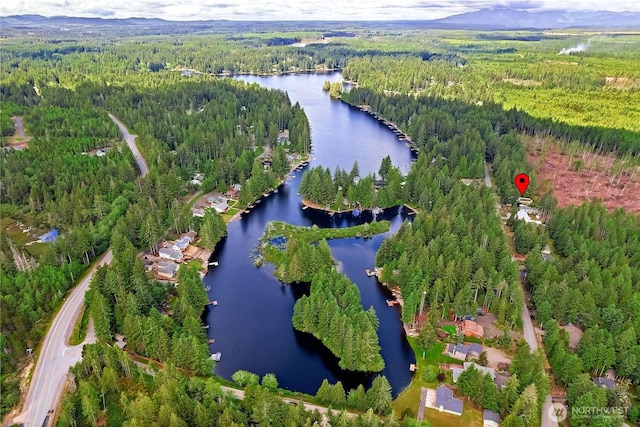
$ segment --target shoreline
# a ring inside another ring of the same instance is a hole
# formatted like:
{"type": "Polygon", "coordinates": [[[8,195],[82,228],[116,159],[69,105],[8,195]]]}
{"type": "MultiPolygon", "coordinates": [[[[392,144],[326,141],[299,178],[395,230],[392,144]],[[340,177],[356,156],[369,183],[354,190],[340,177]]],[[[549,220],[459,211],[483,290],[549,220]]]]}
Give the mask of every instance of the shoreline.
{"type": "MultiPolygon", "coordinates": [[[[218,77],[248,76],[268,77],[275,76],[282,76],[290,74],[327,74],[335,72],[341,72],[340,68],[305,69],[270,72],[241,71],[233,72],[209,73],[189,68],[175,68],[168,71],[189,72],[198,75],[206,75],[218,77]]],[[[357,83],[348,82],[348,83],[357,85],[357,83]]]]}
{"type": "Polygon", "coordinates": [[[278,189],[284,185],[288,181],[295,177],[291,173],[304,169],[309,163],[316,159],[309,153],[306,160],[302,160],[298,162],[291,165],[290,170],[285,176],[285,177],[280,180],[275,188],[271,188],[254,199],[248,206],[241,210],[239,209],[237,213],[228,220],[227,223],[228,224],[235,220],[241,220],[243,214],[247,214],[250,213],[251,209],[249,206],[253,207],[256,202],[260,201],[265,198],[277,193],[278,189]]]}
{"type": "Polygon", "coordinates": [[[375,213],[379,211],[383,211],[385,209],[389,209],[398,206],[393,206],[386,208],[381,208],[377,207],[373,208],[356,208],[350,209],[336,210],[324,208],[319,205],[312,202],[302,197],[301,198],[301,202],[303,206],[303,209],[312,209],[324,212],[332,216],[335,214],[349,213],[353,213],[355,210],[359,210],[361,212],[367,211],[371,211],[375,213]]]}

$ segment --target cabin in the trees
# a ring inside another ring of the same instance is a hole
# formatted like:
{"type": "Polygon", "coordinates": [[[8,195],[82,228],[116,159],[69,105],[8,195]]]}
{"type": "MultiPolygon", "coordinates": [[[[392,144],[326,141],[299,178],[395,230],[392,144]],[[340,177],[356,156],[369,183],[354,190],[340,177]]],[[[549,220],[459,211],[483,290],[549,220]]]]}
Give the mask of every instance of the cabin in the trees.
{"type": "Polygon", "coordinates": [[[174,241],[173,249],[178,250],[182,252],[184,252],[184,250],[188,248],[188,247],[191,242],[191,240],[187,238],[181,238],[174,241]]]}
{"type": "Polygon", "coordinates": [[[479,338],[484,338],[484,330],[483,326],[474,321],[470,320],[464,320],[462,324],[462,331],[464,335],[469,337],[471,336],[479,338]]]}
{"type": "Polygon", "coordinates": [[[156,273],[160,278],[169,279],[173,279],[178,271],[179,265],[173,262],[163,261],[159,261],[157,264],[156,273]]]}
{"type": "Polygon", "coordinates": [[[233,199],[237,199],[241,190],[241,185],[236,183],[232,186],[229,189],[226,193],[226,197],[233,199]]]}
{"type": "Polygon", "coordinates": [[[171,248],[163,248],[159,249],[158,254],[160,258],[167,259],[173,261],[182,261],[183,256],[181,251],[171,248]]]}
{"type": "Polygon", "coordinates": [[[501,421],[500,415],[497,413],[493,411],[486,409],[483,412],[483,427],[498,427],[501,421]]]}
{"type": "Polygon", "coordinates": [[[192,210],[192,214],[193,216],[203,218],[205,215],[205,210],[201,208],[193,208],[192,210]]]}
{"type": "Polygon", "coordinates": [[[494,369],[492,368],[479,365],[473,362],[463,362],[463,368],[461,369],[458,367],[453,366],[451,369],[453,376],[453,382],[456,383],[458,379],[463,372],[473,366],[476,370],[480,371],[483,376],[489,374],[495,382],[496,373],[494,369]]]}
{"type": "Polygon", "coordinates": [[[599,377],[591,379],[595,385],[602,387],[612,391],[615,390],[616,386],[615,382],[610,378],[606,377],[599,377]]]}
{"type": "Polygon", "coordinates": [[[440,412],[444,412],[455,415],[461,416],[463,412],[463,404],[462,400],[453,397],[453,391],[445,386],[442,385],[437,388],[436,395],[436,407],[440,412]]]}

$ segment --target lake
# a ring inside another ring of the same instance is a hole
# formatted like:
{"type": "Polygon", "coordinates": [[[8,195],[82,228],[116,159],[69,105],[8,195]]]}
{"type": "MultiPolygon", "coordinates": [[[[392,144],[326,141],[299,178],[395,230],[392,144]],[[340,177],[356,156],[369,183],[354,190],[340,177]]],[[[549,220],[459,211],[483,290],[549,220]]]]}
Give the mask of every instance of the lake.
{"type": "MultiPolygon", "coordinates": [[[[216,374],[229,379],[236,370],[243,369],[261,375],[271,372],[275,374],[282,388],[314,394],[325,377],[332,383],[341,380],[347,391],[361,383],[368,387],[376,374],[363,374],[340,370],[335,357],[315,337],[294,330],[291,321],[295,301],[310,290],[307,285],[284,285],[272,276],[273,269],[269,265],[257,269],[252,263],[251,257],[268,221],[279,220],[298,225],[326,227],[344,227],[372,220],[370,212],[356,219],[349,214],[331,217],[324,213],[303,209],[297,191],[301,174],[294,171],[295,178],[290,180],[274,194],[264,199],[247,216],[228,224],[228,236],[220,243],[213,256],[220,266],[211,268],[204,280],[205,286],[210,286],[209,299],[218,301],[217,307],[209,306],[204,315],[205,323],[209,325],[208,336],[216,341],[210,345],[211,352],[222,352],[221,361],[216,364],[216,374]]],[[[321,88],[324,81],[340,81],[340,73],[323,74],[301,74],[265,77],[255,76],[236,76],[242,80],[288,92],[291,101],[300,103],[309,119],[312,133],[312,154],[314,159],[308,167],[320,165],[333,171],[338,166],[348,171],[357,159],[361,176],[377,171],[383,158],[389,154],[394,164],[406,173],[413,158],[411,152],[389,129],[367,114],[329,97],[321,88]]],[[[364,308],[374,307],[381,323],[378,332],[381,350],[386,366],[382,373],[390,380],[394,397],[409,384],[411,379],[410,364],[415,362],[415,357],[405,337],[398,308],[386,306],[390,293],[373,279],[366,276],[365,269],[374,267],[375,253],[386,235],[379,235],[369,239],[354,238],[329,241],[334,256],[339,262],[339,269],[359,287],[364,308]]],[[[377,217],[392,221],[392,233],[407,217],[405,209],[392,208],[377,217]]]]}

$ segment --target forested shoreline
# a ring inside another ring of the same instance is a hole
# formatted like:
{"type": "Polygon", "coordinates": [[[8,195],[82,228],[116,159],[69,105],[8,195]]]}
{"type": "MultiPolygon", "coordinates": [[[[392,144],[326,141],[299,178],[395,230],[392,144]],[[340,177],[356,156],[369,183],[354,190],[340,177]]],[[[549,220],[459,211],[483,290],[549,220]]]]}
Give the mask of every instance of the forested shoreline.
{"type": "MultiPolygon", "coordinates": [[[[72,369],[71,387],[63,403],[58,424],[209,425],[214,418],[222,425],[317,425],[323,416],[283,402],[274,392],[274,377],[243,384],[246,395],[242,403],[225,395],[215,377],[201,317],[207,298],[195,266],[183,265],[175,287],[148,278],[137,255],[141,248],[155,246],[161,238],[195,230],[212,250],[227,230],[220,215],[209,212],[201,219],[193,216],[184,196],[197,192],[226,191],[232,184],[241,184],[239,207],[244,207],[280,182],[290,170],[289,154],[311,152],[311,130],[304,111],[282,92],[211,75],[291,73],[337,69],[358,86],[343,91],[336,85],[327,89],[353,107],[367,106],[405,132],[420,155],[405,178],[386,159],[376,176],[360,177],[355,165],[351,172],[318,168],[305,173],[299,189],[304,198],[328,211],[395,206],[408,202],[421,213],[383,242],[375,258],[383,282],[400,288],[404,302],[402,320],[411,326],[421,312],[428,312],[429,321],[472,314],[480,307],[494,313],[505,335],[520,328],[525,291],[530,291],[555,381],[566,388],[569,406],[604,408],[629,404],[628,420],[640,422],[638,402],[627,398],[640,383],[640,225],[638,217],[619,210],[609,213],[596,202],[558,210],[552,192],[536,195],[537,179],[518,134],[576,141],[591,150],[639,158],[638,102],[637,48],[622,34],[594,41],[596,52],[559,57],[557,48],[579,39],[567,34],[540,43],[472,33],[403,34],[358,32],[354,38],[337,32],[330,43],[284,46],[318,34],[223,34],[185,35],[174,29],[170,35],[21,34],[3,41],[1,83],[0,214],[43,232],[53,228],[61,232],[56,242],[33,254],[0,232],[0,361],[2,365],[2,417],[20,401],[19,372],[28,362],[27,350],[37,348],[51,318],[77,279],[111,245],[115,263],[98,269],[85,300],[100,343],[85,348],[83,361],[72,369]],[[517,252],[527,256],[524,291],[500,220],[493,191],[481,185],[488,161],[501,203],[514,205],[520,195],[511,181],[517,173],[528,172],[532,182],[526,193],[548,220],[546,229],[510,218],[517,252]],[[107,113],[113,113],[133,132],[151,169],[147,177],[139,177],[134,159],[107,113]],[[163,369],[150,375],[131,361],[128,354],[109,346],[117,333],[126,336],[128,353],[159,361],[163,369]],[[22,117],[29,137],[28,150],[12,150],[13,115],[22,117]],[[610,369],[616,370],[617,390],[609,393],[590,381],[610,369]],[[570,322],[583,330],[582,338],[574,350],[563,327],[570,322]],[[29,270],[16,261],[16,248],[35,268],[29,270]],[[189,183],[197,173],[205,176],[199,189],[189,183]],[[540,256],[547,244],[552,257],[540,256]]],[[[356,286],[331,268],[331,253],[325,241],[314,245],[291,238],[284,254],[291,259],[278,272],[289,281],[311,281],[311,293],[297,302],[291,319],[296,329],[313,334],[339,358],[341,368],[378,373],[384,367],[377,336],[378,320],[374,311],[362,308],[356,286]]],[[[497,405],[506,425],[536,425],[549,386],[541,350],[531,355],[521,346],[512,373],[519,373],[497,405]]],[[[331,425],[419,425],[397,413],[381,421],[372,411],[389,415],[388,383],[380,377],[368,393],[359,388],[348,393],[347,404],[367,413],[359,417],[329,415],[331,425]]],[[[317,394],[321,403],[346,407],[343,387],[326,383],[317,394]]],[[[459,389],[478,405],[496,409],[495,398],[479,396],[464,376],[459,389]]],[[[591,421],[570,417],[571,425],[594,425],[591,421]]]]}

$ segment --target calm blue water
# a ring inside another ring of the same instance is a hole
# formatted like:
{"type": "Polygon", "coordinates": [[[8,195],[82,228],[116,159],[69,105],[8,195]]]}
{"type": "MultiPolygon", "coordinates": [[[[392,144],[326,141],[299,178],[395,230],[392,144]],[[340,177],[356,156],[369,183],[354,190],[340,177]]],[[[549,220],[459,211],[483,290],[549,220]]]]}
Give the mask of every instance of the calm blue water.
{"type": "MultiPolygon", "coordinates": [[[[296,299],[309,292],[306,285],[284,285],[274,278],[270,267],[255,268],[250,257],[268,221],[279,220],[299,225],[317,225],[321,227],[343,227],[371,220],[367,213],[355,221],[350,215],[330,217],[325,214],[302,209],[297,191],[301,173],[294,173],[297,177],[280,188],[278,193],[262,200],[250,214],[228,225],[228,236],[218,247],[214,257],[219,263],[219,267],[212,268],[203,281],[211,286],[210,299],[218,300],[218,306],[209,308],[205,314],[209,338],[215,338],[215,343],[210,346],[212,352],[222,352],[222,360],[216,365],[216,374],[229,379],[236,370],[243,369],[262,375],[272,371],[277,377],[281,387],[315,394],[324,377],[333,383],[340,379],[347,390],[361,383],[368,387],[374,376],[343,371],[338,367],[336,358],[314,337],[294,330],[290,321],[296,299]]],[[[314,160],[309,167],[320,165],[334,170],[336,166],[349,170],[356,159],[362,176],[377,171],[383,157],[390,155],[394,164],[405,171],[412,160],[411,152],[387,128],[365,113],[330,98],[321,88],[325,80],[335,81],[340,79],[340,73],[291,75],[276,77],[241,76],[237,78],[288,92],[292,102],[300,102],[311,123],[314,160]]],[[[373,267],[376,252],[384,237],[380,235],[370,239],[344,239],[329,242],[334,256],[340,263],[340,270],[359,286],[363,307],[374,306],[380,320],[379,339],[386,366],[383,373],[389,380],[395,396],[409,384],[411,376],[408,366],[416,361],[404,335],[398,309],[387,307],[388,292],[365,274],[364,269],[373,267]]],[[[386,211],[381,217],[392,221],[392,230],[396,230],[407,215],[396,208],[386,211]]]]}

